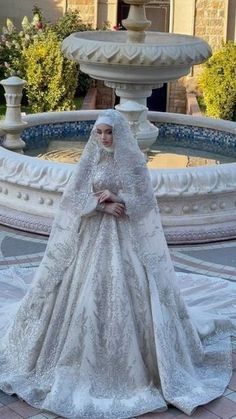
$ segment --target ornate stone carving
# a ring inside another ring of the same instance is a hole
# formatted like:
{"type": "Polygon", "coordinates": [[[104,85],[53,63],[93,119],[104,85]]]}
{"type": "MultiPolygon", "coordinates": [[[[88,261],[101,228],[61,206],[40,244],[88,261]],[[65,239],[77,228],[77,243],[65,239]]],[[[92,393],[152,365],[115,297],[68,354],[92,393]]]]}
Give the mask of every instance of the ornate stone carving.
{"type": "MultiPolygon", "coordinates": [[[[117,67],[127,66],[132,67],[141,66],[136,70],[143,74],[143,81],[147,79],[148,84],[155,84],[160,75],[153,73],[157,72],[157,68],[166,70],[166,76],[162,73],[162,77],[161,82],[169,80],[168,74],[173,74],[173,67],[178,73],[178,67],[185,68],[201,62],[207,59],[211,54],[211,50],[208,44],[199,38],[187,35],[167,34],[159,32],[147,32],[146,36],[145,43],[131,44],[127,44],[125,32],[98,31],[96,32],[89,31],[78,33],[73,33],[63,41],[62,50],[67,57],[81,63],[93,63],[118,65],[117,67]],[[146,79],[144,67],[151,67],[146,79]],[[172,67],[172,71],[168,69],[166,66],[172,67]],[[148,77],[152,74],[151,81],[148,77]]],[[[102,79],[114,81],[112,76],[113,70],[110,66],[110,78],[107,73],[102,79]]],[[[125,72],[119,81],[127,83],[129,75],[125,72]]],[[[179,78],[178,74],[174,79],[179,78]]]]}
{"type": "Polygon", "coordinates": [[[176,243],[180,244],[209,242],[214,241],[231,239],[236,237],[236,226],[235,222],[228,222],[217,226],[213,225],[205,226],[201,228],[198,226],[184,227],[180,230],[166,227],[165,230],[165,235],[168,243],[172,244],[176,244],[176,243]]]}
{"type": "Polygon", "coordinates": [[[37,215],[32,215],[21,212],[0,206],[0,223],[11,227],[26,231],[35,232],[39,234],[49,235],[51,228],[52,223],[52,219],[44,217],[41,217],[37,215]]]}
{"type": "MultiPolygon", "coordinates": [[[[151,178],[160,209],[165,232],[170,243],[177,243],[206,241],[236,237],[236,164],[227,164],[204,167],[170,170],[150,170],[151,178]]],[[[70,177],[73,165],[54,163],[14,153],[0,147],[0,222],[10,226],[44,234],[48,234],[62,192],[70,177]]],[[[212,126],[213,121],[205,118],[194,118],[168,114],[152,114],[152,120],[185,123],[200,125],[212,126]]],[[[31,125],[50,121],[69,120],[69,113],[51,114],[27,117],[31,125]]],[[[70,115],[73,120],[81,119],[82,114],[84,119],[91,120],[96,117],[96,112],[78,112],[70,115]]],[[[214,121],[218,129],[233,131],[232,123],[224,121],[214,121]]]]}
{"type": "MultiPolygon", "coordinates": [[[[204,195],[215,192],[236,191],[235,163],[230,164],[226,164],[214,166],[172,170],[150,170],[150,174],[155,192],[158,198],[170,196],[173,197],[183,196],[204,195]]],[[[34,188],[39,190],[42,189],[49,191],[55,191],[62,192],[69,179],[73,165],[55,163],[13,153],[1,147],[0,150],[0,180],[8,181],[7,182],[34,188]]],[[[6,194],[6,187],[1,191],[6,194]]]]}
{"type": "Polygon", "coordinates": [[[0,158],[0,180],[6,181],[13,184],[22,185],[29,187],[51,191],[55,191],[62,192],[70,176],[73,165],[55,163],[17,154],[11,152],[1,147],[0,158]]]}

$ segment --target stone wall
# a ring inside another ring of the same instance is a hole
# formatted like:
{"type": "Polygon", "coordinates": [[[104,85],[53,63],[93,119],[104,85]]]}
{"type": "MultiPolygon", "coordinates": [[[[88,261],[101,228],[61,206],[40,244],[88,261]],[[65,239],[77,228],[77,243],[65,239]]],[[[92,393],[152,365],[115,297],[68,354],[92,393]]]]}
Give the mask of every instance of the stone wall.
{"type": "Polygon", "coordinates": [[[115,98],[115,94],[113,89],[104,85],[103,81],[98,80],[96,84],[97,89],[96,104],[96,109],[100,109],[113,108],[114,106],[115,98]]]}
{"type": "Polygon", "coordinates": [[[93,0],[67,0],[67,10],[79,10],[81,19],[83,20],[83,23],[91,24],[94,27],[96,27],[96,18],[97,14],[96,5],[97,1],[93,0]]]}
{"type": "Polygon", "coordinates": [[[228,6],[228,1],[224,0],[196,0],[195,23],[195,35],[201,37],[209,43],[213,50],[217,49],[221,46],[222,40],[226,40],[226,30],[228,6]]]}
{"type": "Polygon", "coordinates": [[[18,28],[21,28],[21,23],[25,15],[29,17],[30,20],[33,17],[32,10],[35,3],[40,8],[41,8],[46,19],[53,22],[63,15],[65,8],[65,0],[58,0],[54,1],[50,0],[39,0],[35,1],[23,0],[14,0],[8,1],[4,0],[0,0],[0,25],[1,29],[6,22],[6,18],[10,18],[18,28]]]}
{"type": "Polygon", "coordinates": [[[228,10],[228,14],[227,33],[227,40],[231,40],[235,42],[236,42],[236,1],[234,0],[228,0],[229,7],[228,10]]]}
{"type": "MultiPolygon", "coordinates": [[[[195,35],[200,37],[207,41],[211,47],[213,52],[221,48],[222,42],[227,40],[227,30],[228,8],[228,0],[196,0],[195,25],[195,35]]],[[[202,65],[198,65],[193,68],[192,76],[197,80],[198,76],[202,69],[202,65]]],[[[188,80],[186,84],[188,88],[188,80]]],[[[194,91],[197,93],[197,90],[194,91]]]]}
{"type": "MultiPolygon", "coordinates": [[[[221,47],[221,43],[227,39],[227,26],[229,10],[232,10],[232,1],[230,4],[230,0],[175,0],[174,14],[173,27],[174,32],[180,33],[180,32],[201,37],[211,45],[213,52],[221,47]],[[229,9],[229,5],[231,5],[231,9],[229,9]]],[[[193,92],[197,93],[197,78],[200,71],[201,71],[202,65],[198,65],[193,68],[190,75],[177,82],[171,83],[169,85],[169,101],[168,112],[185,113],[186,111],[186,92],[193,92]]]]}
{"type": "Polygon", "coordinates": [[[186,104],[187,106],[186,97],[186,89],[183,82],[183,78],[178,81],[169,83],[169,98],[168,102],[169,104],[168,108],[168,112],[177,113],[185,113],[186,111],[186,104]]]}
{"type": "Polygon", "coordinates": [[[19,29],[24,16],[27,15],[30,19],[32,16],[32,9],[34,4],[41,8],[46,19],[53,22],[63,15],[65,11],[70,9],[75,10],[76,9],[80,11],[80,15],[84,23],[90,23],[95,29],[97,25],[97,4],[98,0],[38,0],[34,2],[30,2],[29,0],[12,0],[8,2],[5,0],[0,0],[0,26],[2,27],[5,23],[7,18],[11,18],[19,29]]]}
{"type": "Polygon", "coordinates": [[[106,23],[111,28],[117,24],[117,16],[118,0],[96,0],[97,2],[97,24],[98,28],[102,28],[106,23]]]}

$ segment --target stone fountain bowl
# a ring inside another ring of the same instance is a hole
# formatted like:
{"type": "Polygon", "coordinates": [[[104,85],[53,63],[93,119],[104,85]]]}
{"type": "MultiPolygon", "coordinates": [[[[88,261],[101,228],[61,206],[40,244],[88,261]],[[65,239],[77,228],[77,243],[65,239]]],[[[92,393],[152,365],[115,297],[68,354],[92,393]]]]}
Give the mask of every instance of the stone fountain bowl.
{"type": "Polygon", "coordinates": [[[193,36],[173,34],[157,32],[146,32],[145,42],[141,43],[127,43],[127,31],[89,31],[87,32],[72,33],[69,37],[65,38],[62,44],[62,50],[67,58],[80,63],[81,70],[94,78],[104,80],[121,83],[142,84],[154,86],[171,80],[175,80],[189,73],[189,70],[192,65],[201,63],[206,60],[211,56],[211,49],[207,43],[200,38],[193,36]]]}

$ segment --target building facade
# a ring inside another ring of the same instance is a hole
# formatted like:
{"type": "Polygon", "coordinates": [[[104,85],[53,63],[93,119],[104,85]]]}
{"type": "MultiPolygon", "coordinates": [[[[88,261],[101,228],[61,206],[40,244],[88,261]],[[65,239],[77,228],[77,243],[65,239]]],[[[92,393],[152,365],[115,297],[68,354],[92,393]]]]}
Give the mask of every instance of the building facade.
{"type": "MultiPolygon", "coordinates": [[[[171,32],[199,36],[207,41],[214,51],[221,46],[222,41],[232,40],[236,42],[236,0],[152,0],[146,7],[146,13],[147,17],[152,23],[150,30],[165,32],[171,32]]],[[[127,17],[129,6],[121,0],[37,0],[37,6],[41,8],[46,19],[50,21],[54,21],[68,10],[78,10],[84,23],[90,23],[93,28],[102,28],[105,24],[112,29],[119,24],[127,17]]],[[[194,89],[195,77],[198,72],[198,68],[194,68],[188,78],[172,83],[164,87],[164,91],[161,92],[162,102],[159,109],[153,110],[163,110],[163,107],[170,112],[183,112],[186,108],[186,89],[194,89]]],[[[11,18],[16,25],[20,26],[23,16],[32,14],[32,0],[0,0],[0,24],[3,25],[7,17],[11,18]]]]}

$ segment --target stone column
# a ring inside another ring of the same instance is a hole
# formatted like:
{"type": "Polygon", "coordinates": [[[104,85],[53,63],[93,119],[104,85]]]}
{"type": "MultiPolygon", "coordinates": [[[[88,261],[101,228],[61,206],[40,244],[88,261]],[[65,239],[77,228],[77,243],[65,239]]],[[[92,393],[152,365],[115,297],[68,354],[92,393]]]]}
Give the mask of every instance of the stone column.
{"type": "Polygon", "coordinates": [[[25,81],[16,76],[12,76],[7,79],[5,79],[0,82],[3,86],[5,91],[6,105],[6,113],[4,121],[0,124],[0,128],[7,134],[2,145],[6,148],[17,152],[22,153],[25,146],[25,142],[21,138],[21,133],[26,127],[27,123],[22,120],[21,113],[21,103],[23,86],[25,85],[25,81]]]}
{"type": "MultiPolygon", "coordinates": [[[[116,93],[120,98],[120,104],[116,106],[116,109],[123,113],[129,121],[132,131],[141,149],[146,152],[153,143],[155,142],[158,135],[158,128],[151,124],[147,118],[148,107],[146,106],[147,102],[147,98],[152,94],[152,88],[160,87],[158,84],[153,86],[148,84],[138,85],[131,83],[119,83],[106,81],[105,84],[116,89],[116,93]]],[[[123,26],[127,29],[127,43],[145,43],[146,31],[151,25],[151,21],[147,20],[145,10],[145,4],[149,4],[150,0],[124,0],[125,3],[130,4],[130,7],[128,17],[122,21],[123,26]]]]}
{"type": "MultiPolygon", "coordinates": [[[[130,123],[131,129],[141,149],[145,152],[149,149],[151,145],[155,142],[159,131],[157,127],[151,123],[147,118],[148,109],[146,106],[146,100],[151,94],[152,90],[152,86],[148,85],[137,85],[129,83],[120,83],[110,82],[106,81],[105,84],[110,87],[116,90],[116,94],[120,97],[120,104],[116,105],[116,109],[123,113],[126,117],[130,123]]],[[[154,87],[159,87],[159,85],[155,85],[154,87]]]]}

